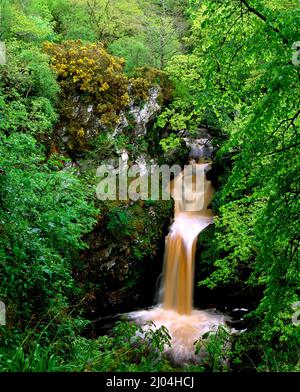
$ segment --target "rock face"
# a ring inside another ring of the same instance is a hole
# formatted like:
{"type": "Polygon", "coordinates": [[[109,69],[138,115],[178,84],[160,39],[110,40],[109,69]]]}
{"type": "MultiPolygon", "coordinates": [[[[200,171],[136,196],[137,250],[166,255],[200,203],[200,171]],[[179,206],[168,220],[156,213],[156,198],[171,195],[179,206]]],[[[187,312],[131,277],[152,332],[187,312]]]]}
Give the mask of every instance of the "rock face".
{"type": "Polygon", "coordinates": [[[190,150],[190,154],[189,155],[190,159],[193,159],[197,161],[202,160],[211,160],[212,155],[214,150],[212,143],[212,137],[210,134],[208,129],[204,128],[199,128],[197,136],[191,137],[188,135],[184,135],[183,139],[190,150]]]}
{"type": "MultiPolygon", "coordinates": [[[[93,113],[94,110],[93,105],[87,104],[81,101],[79,96],[74,96],[70,101],[69,107],[64,108],[64,114],[68,120],[65,122],[63,121],[57,126],[56,131],[59,141],[64,142],[59,144],[62,150],[69,147],[73,137],[75,136],[71,134],[72,126],[77,127],[77,124],[80,124],[85,131],[82,136],[85,140],[89,140],[97,136],[101,128],[101,124],[97,116],[96,117],[93,113]]],[[[77,134],[80,131],[76,131],[76,136],[81,136],[77,134]]]]}
{"type": "Polygon", "coordinates": [[[153,121],[161,110],[159,103],[158,105],[159,89],[157,88],[151,88],[149,92],[149,97],[147,101],[142,105],[131,105],[129,112],[130,115],[133,115],[135,122],[135,133],[138,135],[145,135],[147,132],[147,127],[149,123],[153,121]]]}
{"type": "Polygon", "coordinates": [[[88,149],[91,142],[99,135],[104,132],[108,134],[113,138],[124,133],[129,127],[131,135],[135,137],[145,136],[150,125],[161,111],[161,107],[158,102],[161,91],[159,87],[151,87],[147,94],[148,98],[145,101],[137,103],[133,98],[128,109],[119,113],[119,118],[115,125],[114,130],[102,124],[95,112],[93,104],[87,103],[78,96],[70,97],[70,104],[62,110],[63,115],[61,116],[62,120],[58,125],[56,130],[57,140],[61,150],[65,150],[80,155],[84,150],[88,149]]]}

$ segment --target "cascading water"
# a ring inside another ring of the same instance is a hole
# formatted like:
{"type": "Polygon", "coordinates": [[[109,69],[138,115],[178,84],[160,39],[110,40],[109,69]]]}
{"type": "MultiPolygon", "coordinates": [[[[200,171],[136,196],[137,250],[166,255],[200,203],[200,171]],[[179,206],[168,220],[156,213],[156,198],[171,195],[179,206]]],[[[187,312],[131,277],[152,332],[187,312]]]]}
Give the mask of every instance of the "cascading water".
{"type": "MultiPolygon", "coordinates": [[[[175,200],[175,220],[166,239],[166,246],[164,259],[163,280],[161,291],[161,305],[148,310],[130,313],[130,317],[140,324],[152,320],[156,327],[164,326],[168,328],[171,338],[172,348],[166,347],[166,353],[170,355],[176,363],[180,363],[199,359],[195,353],[194,344],[203,334],[209,331],[215,331],[219,325],[225,325],[226,317],[213,310],[201,311],[193,308],[194,266],[197,239],[200,232],[213,222],[213,212],[208,207],[213,194],[212,183],[206,179],[206,172],[209,168],[209,164],[193,164],[192,181],[193,189],[192,196],[185,200],[186,194],[181,198],[175,200]],[[202,185],[195,190],[195,184],[197,177],[202,185]]],[[[170,183],[170,189],[172,197],[182,188],[184,172],[183,172],[170,183]]]]}
{"type": "MultiPolygon", "coordinates": [[[[213,192],[211,184],[205,177],[205,172],[209,165],[205,164],[198,164],[193,167],[195,173],[192,177],[191,184],[195,183],[196,175],[200,176],[200,189],[193,193],[191,200],[184,200],[184,192],[182,200],[175,201],[175,221],[171,227],[170,232],[166,240],[166,245],[164,265],[163,307],[166,309],[171,309],[176,311],[180,314],[190,315],[192,311],[193,283],[194,283],[194,263],[197,238],[200,232],[213,222],[213,215],[211,210],[207,208],[213,192]]],[[[171,184],[172,194],[182,187],[182,182],[188,180],[188,176],[181,173],[171,184]]]]}

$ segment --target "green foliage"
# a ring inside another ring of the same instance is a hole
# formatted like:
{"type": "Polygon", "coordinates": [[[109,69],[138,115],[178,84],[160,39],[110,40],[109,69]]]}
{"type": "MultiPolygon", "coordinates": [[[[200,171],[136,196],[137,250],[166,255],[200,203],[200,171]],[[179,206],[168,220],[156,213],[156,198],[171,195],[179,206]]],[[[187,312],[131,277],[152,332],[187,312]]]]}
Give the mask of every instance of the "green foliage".
{"type": "Polygon", "coordinates": [[[150,323],[142,328],[134,324],[120,322],[113,328],[113,337],[109,337],[105,336],[99,339],[100,349],[99,360],[95,363],[97,371],[165,371],[170,370],[170,366],[167,361],[162,358],[162,353],[165,346],[170,346],[170,338],[168,331],[165,327],[156,328],[154,324],[150,323]]]}
{"type": "Polygon", "coordinates": [[[25,352],[22,346],[18,348],[15,355],[12,360],[6,357],[2,358],[2,363],[0,369],[1,371],[20,372],[50,372],[58,370],[57,358],[55,355],[50,353],[50,349],[46,349],[42,346],[37,343],[28,354],[25,352]]]}
{"type": "Polygon", "coordinates": [[[130,85],[129,90],[131,99],[133,104],[138,105],[142,105],[149,97],[149,92],[152,85],[150,81],[144,78],[140,77],[135,77],[137,78],[131,78],[130,81],[130,85]]]}
{"type": "Polygon", "coordinates": [[[0,72],[0,97],[1,119],[0,129],[7,134],[14,132],[24,132],[33,135],[43,141],[47,141],[51,135],[53,125],[57,120],[57,115],[54,106],[58,91],[58,86],[56,82],[54,74],[50,69],[48,63],[48,57],[39,50],[31,45],[15,42],[10,42],[7,48],[7,64],[1,67],[0,72]]]}
{"type": "Polygon", "coordinates": [[[73,355],[73,344],[78,340],[77,333],[88,323],[73,314],[78,304],[69,312],[64,309],[48,321],[47,320],[48,314],[44,315],[35,325],[35,330],[30,322],[24,331],[13,329],[8,333],[4,333],[1,337],[2,347],[0,355],[1,360],[0,367],[0,371],[29,372],[48,372],[65,370],[65,364],[69,363],[70,359],[73,355]]]}
{"type": "Polygon", "coordinates": [[[151,56],[150,50],[146,43],[143,36],[135,36],[133,37],[123,37],[113,42],[109,47],[110,51],[115,55],[126,59],[125,71],[131,76],[134,72],[135,68],[138,68],[151,65],[155,66],[155,62],[153,62],[153,58],[151,56]]]}
{"type": "Polygon", "coordinates": [[[0,209],[1,235],[0,239],[1,287],[0,297],[7,305],[9,316],[9,328],[24,327],[29,320],[35,320],[42,314],[54,315],[68,306],[68,297],[75,288],[72,276],[72,262],[79,250],[85,247],[84,242],[80,239],[83,234],[91,229],[95,221],[94,216],[96,211],[87,201],[87,191],[77,177],[69,169],[63,169],[63,157],[57,167],[57,161],[51,160],[45,162],[45,158],[31,136],[22,134],[13,134],[8,137],[1,136],[1,143],[0,166],[1,170],[0,181],[0,209]]]}
{"type": "Polygon", "coordinates": [[[11,357],[7,353],[0,356],[1,360],[0,371],[36,372],[73,371],[77,372],[92,371],[164,371],[172,370],[167,361],[162,357],[162,353],[165,346],[170,346],[170,338],[168,331],[165,327],[155,328],[154,324],[150,323],[143,327],[123,321],[117,323],[112,332],[111,336],[103,336],[95,340],[91,340],[80,337],[75,337],[71,340],[69,348],[64,350],[64,357],[60,355],[58,348],[62,343],[58,340],[51,341],[48,347],[42,345],[37,341],[33,343],[28,347],[25,347],[24,342],[17,347],[15,352],[11,357]]]}
{"type": "Polygon", "coordinates": [[[216,332],[212,331],[205,333],[195,344],[195,353],[198,354],[202,351],[204,351],[206,356],[203,361],[205,365],[209,370],[214,372],[223,371],[229,371],[229,361],[231,354],[231,337],[229,331],[225,327],[219,326],[216,332]]]}
{"type": "Polygon", "coordinates": [[[130,223],[131,213],[127,210],[118,207],[110,210],[108,214],[108,221],[107,228],[113,235],[117,235],[118,236],[122,233],[123,235],[127,235],[131,236],[134,232],[134,227],[130,227],[130,223]]]}
{"type": "Polygon", "coordinates": [[[26,5],[18,1],[13,1],[1,0],[0,9],[3,22],[0,29],[1,36],[6,39],[17,39],[22,41],[39,43],[45,40],[50,40],[55,39],[54,29],[55,25],[46,0],[30,0],[26,5]]]}
{"type": "MultiPolygon", "coordinates": [[[[269,371],[278,372],[295,372],[299,371],[299,363],[300,358],[299,353],[299,343],[293,339],[280,342],[273,340],[273,344],[262,343],[261,334],[259,330],[255,329],[242,334],[236,340],[233,346],[231,361],[233,366],[237,369],[244,369],[242,368],[254,369],[260,372],[271,372],[269,371]],[[257,357],[256,361],[252,360],[257,357]]],[[[253,320],[253,321],[259,322],[258,318],[253,320]]]]}
{"type": "MultiPolygon", "coordinates": [[[[128,238],[133,244],[133,253],[137,258],[139,260],[150,255],[155,255],[158,241],[162,234],[162,225],[165,219],[169,216],[172,206],[172,201],[138,201],[129,204],[125,202],[113,202],[113,205],[109,205],[105,202],[108,212],[105,218],[106,222],[106,226],[112,236],[119,240],[128,238]]],[[[104,211],[104,206],[101,207],[104,211]]]]}
{"type": "Polygon", "coordinates": [[[140,21],[143,14],[141,9],[137,0],[88,0],[85,5],[87,13],[89,17],[89,21],[95,33],[97,40],[102,41],[105,45],[115,40],[124,36],[130,36],[140,31],[142,27],[140,21]]]}
{"type": "Polygon", "coordinates": [[[173,150],[180,146],[181,142],[180,138],[178,137],[173,133],[166,138],[165,139],[161,139],[160,144],[164,152],[169,152],[167,151],[173,150]]]}
{"type": "Polygon", "coordinates": [[[161,0],[153,2],[144,1],[145,27],[145,40],[149,48],[154,66],[163,70],[173,56],[180,53],[182,48],[182,38],[184,35],[187,28],[184,14],[188,6],[188,1],[168,0],[161,0]]]}
{"type": "Polygon", "coordinates": [[[57,35],[57,40],[76,40],[80,39],[84,41],[93,42],[97,40],[95,32],[91,25],[90,19],[88,14],[86,5],[86,1],[58,0],[48,0],[47,2],[50,11],[55,22],[55,31],[57,35]]]}

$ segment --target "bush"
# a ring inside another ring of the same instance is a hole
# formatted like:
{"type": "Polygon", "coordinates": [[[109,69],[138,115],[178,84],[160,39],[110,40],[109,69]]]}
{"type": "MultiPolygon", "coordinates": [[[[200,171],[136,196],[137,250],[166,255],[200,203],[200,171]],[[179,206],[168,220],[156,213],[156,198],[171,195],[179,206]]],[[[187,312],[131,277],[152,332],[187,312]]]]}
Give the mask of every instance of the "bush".
{"type": "Polygon", "coordinates": [[[39,49],[30,45],[13,42],[8,44],[8,63],[0,68],[0,100],[1,118],[0,129],[7,134],[14,132],[21,132],[30,134],[42,141],[47,142],[51,137],[53,125],[57,120],[57,115],[54,106],[59,88],[56,82],[54,74],[49,67],[47,55],[41,53],[39,49]]]}
{"type": "MultiPolygon", "coordinates": [[[[44,49],[51,57],[52,65],[57,74],[59,83],[62,89],[61,99],[65,100],[81,94],[85,98],[85,102],[93,104],[95,108],[95,114],[99,116],[101,123],[111,127],[117,124],[119,112],[129,104],[128,87],[128,81],[123,72],[124,61],[108,54],[101,44],[84,44],[79,40],[77,41],[66,41],[61,44],[54,44],[47,41],[44,45],[44,49]]],[[[62,102],[63,107],[66,102],[62,102]]]]}
{"type": "Polygon", "coordinates": [[[0,297],[6,304],[9,316],[7,328],[25,328],[29,321],[33,326],[43,316],[49,319],[67,309],[69,305],[69,298],[77,292],[72,275],[72,264],[79,250],[87,246],[81,239],[82,235],[90,230],[95,222],[96,211],[87,199],[89,192],[70,169],[63,168],[63,158],[46,161],[44,156],[32,136],[21,134],[13,134],[8,137],[1,136],[0,151],[0,167],[1,171],[0,180],[0,276],[2,284],[0,290],[0,297]]]}

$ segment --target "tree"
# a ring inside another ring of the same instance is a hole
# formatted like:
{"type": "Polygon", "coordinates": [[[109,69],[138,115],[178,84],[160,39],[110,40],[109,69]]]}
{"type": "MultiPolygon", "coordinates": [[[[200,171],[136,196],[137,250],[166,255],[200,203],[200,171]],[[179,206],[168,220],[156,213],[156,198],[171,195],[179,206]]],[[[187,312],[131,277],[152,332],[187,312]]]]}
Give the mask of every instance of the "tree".
{"type": "Polygon", "coordinates": [[[151,52],[143,35],[131,37],[123,37],[115,41],[109,46],[109,50],[115,55],[123,58],[126,60],[125,67],[125,71],[129,74],[133,74],[135,69],[146,66],[155,66],[156,62],[151,55],[151,52]]]}
{"type": "Polygon", "coordinates": [[[124,36],[130,36],[135,35],[140,32],[140,24],[139,20],[142,16],[142,12],[135,0],[123,1],[125,0],[86,0],[86,8],[92,28],[94,29],[97,39],[102,42],[105,46],[115,40],[124,36]]]}
{"type": "Polygon", "coordinates": [[[145,5],[145,12],[144,23],[143,21],[145,32],[147,45],[149,46],[151,53],[156,62],[156,66],[163,70],[168,60],[174,55],[180,53],[179,31],[176,29],[175,24],[176,20],[167,5],[168,4],[166,0],[159,0],[145,5]]]}

